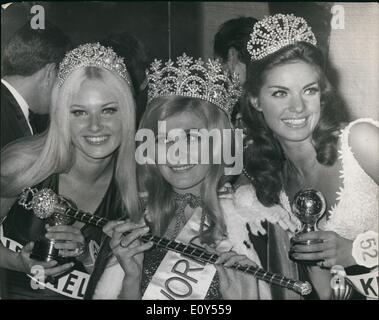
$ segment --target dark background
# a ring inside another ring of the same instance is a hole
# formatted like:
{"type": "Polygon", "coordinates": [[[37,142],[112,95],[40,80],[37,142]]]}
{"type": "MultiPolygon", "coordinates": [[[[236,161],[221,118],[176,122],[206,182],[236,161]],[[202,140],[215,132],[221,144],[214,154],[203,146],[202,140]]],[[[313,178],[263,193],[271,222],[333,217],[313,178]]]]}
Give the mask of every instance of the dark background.
{"type": "Polygon", "coordinates": [[[2,46],[14,32],[32,17],[30,10],[33,5],[38,4],[44,6],[46,19],[55,24],[68,34],[75,45],[86,42],[99,40],[114,32],[121,32],[126,31],[138,38],[145,46],[149,53],[150,57],[161,59],[174,58],[184,52],[192,56],[207,58],[212,56],[213,38],[219,24],[237,16],[252,16],[260,19],[265,14],[281,12],[298,14],[308,20],[314,31],[324,51],[327,52],[328,37],[330,32],[330,7],[332,3],[285,2],[281,3],[227,2],[179,2],[157,1],[120,2],[104,1],[77,1],[73,2],[29,2],[15,3],[2,12],[1,24],[2,46]]]}
{"type": "Polygon", "coordinates": [[[201,34],[199,21],[201,17],[199,10],[199,3],[183,2],[176,4],[165,1],[114,2],[102,1],[81,1],[77,2],[35,2],[15,3],[2,12],[2,47],[14,32],[31,18],[30,9],[35,3],[44,6],[46,19],[56,25],[70,37],[74,45],[101,39],[113,32],[122,32],[126,31],[140,40],[147,48],[151,57],[167,59],[171,50],[171,55],[174,57],[181,54],[186,49],[190,55],[201,56],[200,36],[201,34]]]}

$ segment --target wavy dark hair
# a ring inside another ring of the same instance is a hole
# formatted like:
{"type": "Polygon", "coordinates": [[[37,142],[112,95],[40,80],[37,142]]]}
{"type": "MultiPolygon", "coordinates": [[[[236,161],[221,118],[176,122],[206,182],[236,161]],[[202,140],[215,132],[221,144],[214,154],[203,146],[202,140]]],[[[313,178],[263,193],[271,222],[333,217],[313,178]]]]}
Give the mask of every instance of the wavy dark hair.
{"type": "Polygon", "coordinates": [[[325,62],[322,52],[313,45],[303,42],[299,42],[283,48],[259,61],[251,63],[248,67],[245,87],[246,91],[243,101],[243,118],[249,129],[249,134],[253,142],[245,151],[244,157],[245,168],[252,178],[252,182],[255,188],[258,199],[265,207],[280,203],[279,196],[283,186],[285,173],[284,166],[287,160],[281,146],[274,133],[267,125],[262,112],[257,111],[250,103],[250,99],[257,96],[263,84],[266,72],[277,66],[298,61],[302,61],[315,67],[319,74],[319,82],[321,94],[321,109],[319,121],[312,135],[317,156],[317,161],[321,164],[327,166],[333,165],[337,158],[337,144],[341,124],[347,120],[347,115],[340,100],[328,80],[325,73],[325,62]]]}

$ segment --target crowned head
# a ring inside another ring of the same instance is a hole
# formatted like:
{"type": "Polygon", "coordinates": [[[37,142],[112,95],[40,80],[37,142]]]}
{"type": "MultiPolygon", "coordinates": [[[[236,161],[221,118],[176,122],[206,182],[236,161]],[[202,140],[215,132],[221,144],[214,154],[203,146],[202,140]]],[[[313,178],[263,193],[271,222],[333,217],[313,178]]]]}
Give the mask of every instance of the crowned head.
{"type": "Polygon", "coordinates": [[[317,42],[316,38],[310,27],[304,18],[296,16],[292,14],[277,14],[266,17],[255,24],[249,40],[247,44],[247,49],[250,54],[252,61],[257,61],[262,59],[286,46],[300,42],[305,42],[316,46],[317,42]]]}
{"type": "Polygon", "coordinates": [[[226,113],[229,118],[235,105],[242,93],[242,90],[237,76],[229,74],[223,70],[222,66],[218,60],[209,60],[205,62],[200,58],[196,60],[184,54],[177,58],[176,62],[169,60],[163,64],[161,60],[155,60],[151,65],[148,76],[148,82],[149,86],[148,93],[148,101],[150,103],[154,99],[158,97],[179,96],[202,99],[213,104],[226,113]]]}
{"type": "Polygon", "coordinates": [[[60,87],[72,73],[74,71],[80,68],[87,67],[95,67],[104,68],[116,74],[125,80],[130,85],[129,75],[123,58],[116,54],[111,47],[105,47],[98,43],[86,43],[68,52],[59,66],[58,79],[60,87]]]}

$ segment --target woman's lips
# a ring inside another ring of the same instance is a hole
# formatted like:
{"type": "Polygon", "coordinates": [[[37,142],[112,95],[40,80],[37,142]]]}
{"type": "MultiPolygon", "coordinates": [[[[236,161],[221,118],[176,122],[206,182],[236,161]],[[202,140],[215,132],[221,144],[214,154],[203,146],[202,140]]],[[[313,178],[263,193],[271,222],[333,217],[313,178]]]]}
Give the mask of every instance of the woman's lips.
{"type": "Polygon", "coordinates": [[[280,120],[289,127],[296,128],[302,127],[306,124],[307,120],[307,117],[304,117],[300,118],[289,118],[280,120]]]}
{"type": "Polygon", "coordinates": [[[180,172],[187,171],[194,167],[197,164],[189,164],[191,165],[187,165],[177,166],[171,167],[169,168],[175,172],[180,172]]]}
{"type": "Polygon", "coordinates": [[[92,145],[97,145],[101,144],[105,142],[109,139],[110,136],[108,135],[103,135],[101,136],[86,136],[84,137],[87,142],[92,145]]]}

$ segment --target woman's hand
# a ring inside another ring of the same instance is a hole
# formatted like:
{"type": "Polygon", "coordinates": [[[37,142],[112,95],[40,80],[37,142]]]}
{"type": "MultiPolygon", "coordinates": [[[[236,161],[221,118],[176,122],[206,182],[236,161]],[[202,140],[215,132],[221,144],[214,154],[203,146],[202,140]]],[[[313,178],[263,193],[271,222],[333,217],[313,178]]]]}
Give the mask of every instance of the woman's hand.
{"type": "Polygon", "coordinates": [[[29,274],[35,275],[35,271],[34,273],[32,268],[37,266],[43,270],[43,274],[38,274],[38,276],[43,275],[45,278],[49,276],[57,276],[67,271],[75,265],[72,262],[61,265],[57,265],[57,261],[53,261],[47,262],[39,261],[29,258],[34,246],[34,242],[28,242],[22,249],[17,256],[19,268],[18,272],[19,271],[29,274]]]}
{"type": "Polygon", "coordinates": [[[48,232],[46,234],[46,238],[58,241],[54,244],[54,248],[59,249],[59,255],[63,257],[76,257],[84,253],[86,246],[85,239],[81,232],[80,228],[72,225],[65,225],[51,226],[47,225],[46,228],[48,232]]]}
{"type": "Polygon", "coordinates": [[[223,299],[230,300],[238,300],[245,299],[243,300],[257,299],[258,295],[258,288],[256,279],[250,275],[234,269],[228,268],[236,264],[243,266],[251,266],[258,267],[255,263],[249,259],[244,255],[239,255],[235,252],[231,251],[221,253],[208,246],[205,248],[212,253],[217,253],[219,257],[215,264],[215,266],[218,272],[220,281],[220,289],[223,299]]]}
{"type": "Polygon", "coordinates": [[[103,229],[104,233],[111,237],[110,246],[113,252],[124,271],[127,279],[140,277],[142,272],[143,252],[151,248],[153,244],[152,242],[141,244],[139,237],[147,233],[149,229],[144,222],[138,224],[128,221],[110,221],[103,229]],[[125,232],[131,232],[125,236],[125,232]]]}
{"type": "Polygon", "coordinates": [[[346,267],[357,264],[352,256],[352,249],[353,241],[344,238],[332,231],[316,231],[298,235],[291,240],[295,243],[294,244],[291,249],[293,258],[297,260],[305,260],[309,261],[322,260],[316,264],[322,267],[330,268],[335,265],[339,265],[346,267]],[[321,243],[306,245],[295,242],[306,241],[309,240],[322,240],[321,243]]]}

